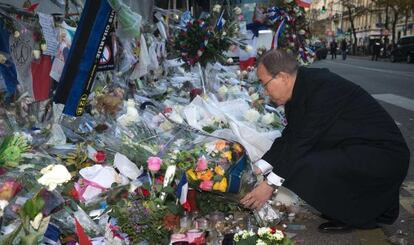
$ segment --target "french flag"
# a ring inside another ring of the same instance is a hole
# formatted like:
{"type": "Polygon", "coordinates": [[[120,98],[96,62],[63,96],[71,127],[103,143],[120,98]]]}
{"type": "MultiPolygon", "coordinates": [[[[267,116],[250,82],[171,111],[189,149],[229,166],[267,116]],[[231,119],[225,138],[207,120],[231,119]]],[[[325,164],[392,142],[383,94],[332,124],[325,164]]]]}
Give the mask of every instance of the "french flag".
{"type": "Polygon", "coordinates": [[[222,29],[225,23],[225,20],[223,18],[224,10],[223,10],[219,18],[218,18],[216,26],[219,31],[222,29]]]}
{"type": "Polygon", "coordinates": [[[301,7],[305,8],[309,8],[311,4],[312,0],[296,0],[296,3],[301,7]]]}
{"type": "Polygon", "coordinates": [[[179,200],[180,203],[186,211],[190,209],[190,205],[187,200],[188,188],[189,190],[187,178],[185,173],[183,173],[181,177],[180,181],[177,186],[176,191],[176,195],[179,200]]]}
{"type": "Polygon", "coordinates": [[[255,36],[254,38],[246,42],[248,43],[245,43],[249,45],[253,48],[250,50],[244,50],[241,48],[239,48],[239,62],[240,70],[248,70],[246,69],[250,66],[254,66],[256,59],[257,52],[256,47],[257,39],[255,36]]]}

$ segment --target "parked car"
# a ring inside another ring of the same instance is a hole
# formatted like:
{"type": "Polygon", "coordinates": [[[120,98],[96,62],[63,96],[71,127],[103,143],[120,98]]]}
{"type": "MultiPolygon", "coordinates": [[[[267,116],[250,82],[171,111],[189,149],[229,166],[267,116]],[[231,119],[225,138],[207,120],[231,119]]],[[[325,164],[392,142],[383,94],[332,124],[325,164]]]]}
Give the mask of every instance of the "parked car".
{"type": "Polygon", "coordinates": [[[311,47],[314,51],[317,59],[319,60],[326,59],[328,54],[328,50],[325,45],[321,42],[315,42],[311,47]]]}
{"type": "Polygon", "coordinates": [[[392,49],[390,57],[391,62],[395,62],[397,61],[404,60],[408,63],[410,63],[414,61],[414,36],[406,36],[399,39],[395,47],[392,49]]]}

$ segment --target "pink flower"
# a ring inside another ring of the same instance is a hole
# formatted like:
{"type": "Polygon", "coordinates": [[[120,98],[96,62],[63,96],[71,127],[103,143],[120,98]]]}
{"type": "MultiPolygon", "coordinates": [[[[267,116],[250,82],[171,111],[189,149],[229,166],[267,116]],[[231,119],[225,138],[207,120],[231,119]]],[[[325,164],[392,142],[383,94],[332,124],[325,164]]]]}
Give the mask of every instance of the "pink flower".
{"type": "Polygon", "coordinates": [[[147,161],[148,167],[149,170],[154,173],[158,172],[161,166],[162,162],[162,160],[158,157],[149,157],[147,161]]]}
{"type": "Polygon", "coordinates": [[[199,188],[205,191],[211,191],[213,186],[213,181],[209,180],[205,180],[201,182],[199,188]]]}
{"type": "Polygon", "coordinates": [[[206,158],[204,156],[204,155],[198,159],[195,171],[197,171],[197,172],[206,170],[208,166],[206,158]]]}

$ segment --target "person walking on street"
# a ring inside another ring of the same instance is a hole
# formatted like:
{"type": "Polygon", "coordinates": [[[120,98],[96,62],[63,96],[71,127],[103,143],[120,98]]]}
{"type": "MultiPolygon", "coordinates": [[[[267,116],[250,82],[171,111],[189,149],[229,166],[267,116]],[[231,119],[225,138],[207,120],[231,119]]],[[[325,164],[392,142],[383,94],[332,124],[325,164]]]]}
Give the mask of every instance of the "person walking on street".
{"type": "Polygon", "coordinates": [[[342,59],[345,60],[346,60],[347,54],[347,43],[346,39],[342,39],[341,43],[342,59]]]}
{"type": "Polygon", "coordinates": [[[379,56],[380,56],[381,46],[381,41],[377,41],[374,43],[373,50],[372,61],[375,61],[373,60],[377,61],[379,56]]]}
{"type": "Polygon", "coordinates": [[[335,59],[334,58],[336,59],[336,53],[338,46],[335,39],[332,39],[334,40],[330,43],[331,59],[335,59]]]}

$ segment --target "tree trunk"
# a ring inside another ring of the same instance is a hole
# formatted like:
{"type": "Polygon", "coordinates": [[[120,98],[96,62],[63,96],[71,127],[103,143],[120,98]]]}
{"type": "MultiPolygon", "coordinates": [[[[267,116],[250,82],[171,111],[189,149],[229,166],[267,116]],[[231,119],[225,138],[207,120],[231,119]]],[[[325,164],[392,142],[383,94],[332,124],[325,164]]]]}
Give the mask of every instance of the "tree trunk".
{"type": "Polygon", "coordinates": [[[394,46],[396,42],[395,37],[396,39],[396,27],[398,20],[399,15],[398,10],[394,9],[394,19],[392,23],[392,43],[394,46]]]}
{"type": "Polygon", "coordinates": [[[387,29],[389,29],[389,3],[387,2],[385,9],[385,20],[384,27],[387,29]]]}
{"type": "Polygon", "coordinates": [[[408,9],[405,11],[405,20],[403,34],[405,37],[407,34],[408,24],[408,20],[410,16],[410,13],[408,9]]]}
{"type": "Polygon", "coordinates": [[[352,15],[351,7],[349,6],[347,6],[348,10],[348,14],[350,21],[351,26],[351,30],[353,34],[353,38],[352,53],[354,55],[356,54],[357,40],[355,28],[354,23],[354,19],[352,15]]]}
{"type": "MultiPolygon", "coordinates": [[[[389,30],[389,12],[390,6],[388,0],[386,5],[385,12],[385,22],[384,26],[386,30],[389,30]]],[[[389,39],[387,35],[384,39],[384,47],[387,47],[389,42],[389,39]]],[[[381,32],[381,40],[382,38],[382,30],[381,32]]]]}

